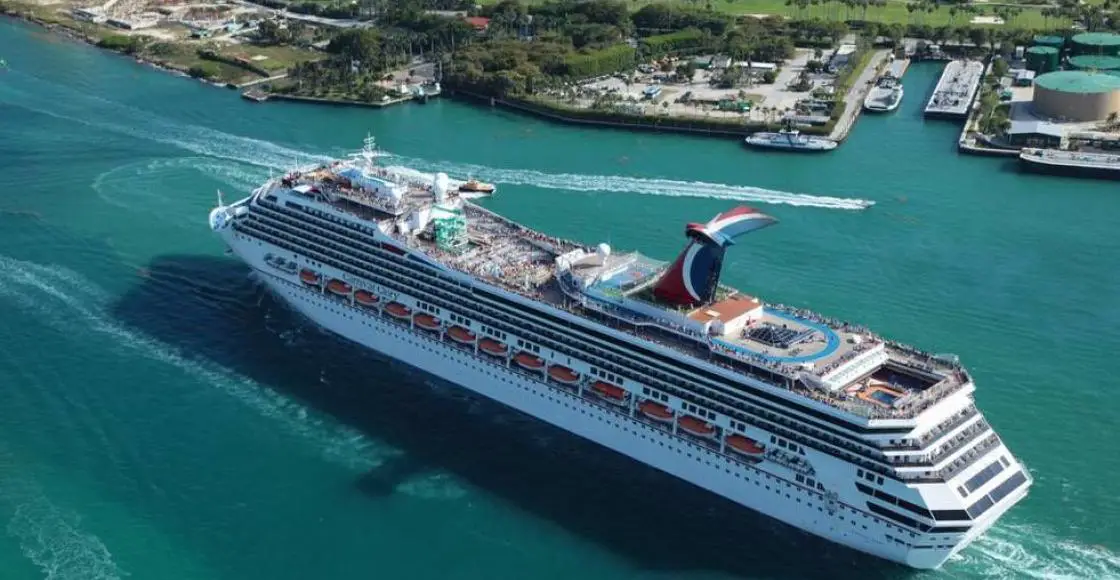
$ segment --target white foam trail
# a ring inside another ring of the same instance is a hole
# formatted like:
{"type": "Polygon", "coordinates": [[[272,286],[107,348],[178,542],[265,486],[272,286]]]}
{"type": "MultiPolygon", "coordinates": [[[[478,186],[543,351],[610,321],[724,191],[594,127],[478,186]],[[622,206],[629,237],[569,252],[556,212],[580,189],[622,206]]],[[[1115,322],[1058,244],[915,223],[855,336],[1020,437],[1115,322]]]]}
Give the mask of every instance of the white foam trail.
{"type": "Polygon", "coordinates": [[[104,310],[111,297],[91,280],[63,267],[43,265],[0,255],[0,297],[16,302],[23,310],[32,312],[47,324],[67,334],[73,333],[76,323],[111,339],[111,345],[170,365],[206,384],[224,391],[260,414],[276,421],[298,438],[308,441],[327,460],[354,470],[366,471],[380,465],[401,451],[371,441],[355,430],[316,415],[300,404],[229,370],[213,364],[206,364],[193,360],[171,346],[120,326],[104,310]]]}
{"type": "MultiPolygon", "coordinates": [[[[12,101],[11,95],[24,95],[14,99],[13,104],[40,113],[146,140],[163,143],[210,157],[230,160],[266,168],[286,169],[301,164],[313,164],[331,161],[332,155],[302,151],[262,140],[239,136],[200,126],[178,123],[152,113],[84,93],[31,76],[25,76],[30,82],[37,85],[34,99],[19,91],[0,92],[0,100],[12,101]],[[59,94],[58,98],[51,98],[51,92],[59,94]]],[[[847,210],[863,210],[875,203],[868,200],[785,192],[749,186],[621,176],[562,173],[552,174],[534,170],[494,168],[479,165],[398,157],[400,164],[414,168],[413,173],[426,179],[436,172],[444,172],[461,179],[475,175],[500,184],[522,185],[559,190],[629,193],[677,197],[690,197],[847,210]]]]}
{"type": "Polygon", "coordinates": [[[953,563],[947,568],[962,568],[970,578],[978,571],[986,578],[1017,580],[1026,578],[1044,580],[1120,579],[1120,556],[1100,546],[1092,547],[1060,538],[1042,526],[1019,523],[999,523],[955,557],[953,563]]]}
{"type": "Polygon", "coordinates": [[[7,526],[7,533],[18,541],[22,553],[41,570],[46,580],[115,580],[129,576],[114,561],[110,552],[101,539],[81,528],[81,519],[78,514],[64,510],[53,503],[34,482],[12,476],[8,470],[12,466],[5,466],[8,475],[0,479],[0,500],[12,508],[14,513],[7,526]]]}
{"type": "Polygon", "coordinates": [[[392,167],[396,171],[406,171],[410,166],[418,177],[429,180],[432,172],[444,172],[458,177],[475,176],[501,184],[525,185],[542,188],[576,191],[633,193],[674,197],[691,197],[848,210],[863,210],[875,204],[872,200],[832,197],[776,191],[757,187],[675,180],[603,175],[589,175],[565,173],[551,174],[534,170],[493,168],[477,165],[447,162],[433,162],[417,158],[395,157],[401,165],[392,167]]]}

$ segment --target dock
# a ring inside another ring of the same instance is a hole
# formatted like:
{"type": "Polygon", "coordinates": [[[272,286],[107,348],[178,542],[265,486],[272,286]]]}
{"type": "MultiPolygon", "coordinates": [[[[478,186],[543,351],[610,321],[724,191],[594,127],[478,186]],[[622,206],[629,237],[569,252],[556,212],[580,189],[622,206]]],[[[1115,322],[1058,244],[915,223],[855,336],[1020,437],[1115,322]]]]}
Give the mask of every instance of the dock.
{"type": "Polygon", "coordinates": [[[971,105],[977,93],[982,80],[985,67],[982,61],[962,60],[953,60],[947,64],[928,102],[924,112],[926,117],[937,118],[964,119],[968,117],[971,105]]]}
{"type": "Polygon", "coordinates": [[[884,74],[884,76],[888,75],[897,79],[901,79],[907,70],[911,62],[909,58],[896,58],[890,62],[884,74]]]}

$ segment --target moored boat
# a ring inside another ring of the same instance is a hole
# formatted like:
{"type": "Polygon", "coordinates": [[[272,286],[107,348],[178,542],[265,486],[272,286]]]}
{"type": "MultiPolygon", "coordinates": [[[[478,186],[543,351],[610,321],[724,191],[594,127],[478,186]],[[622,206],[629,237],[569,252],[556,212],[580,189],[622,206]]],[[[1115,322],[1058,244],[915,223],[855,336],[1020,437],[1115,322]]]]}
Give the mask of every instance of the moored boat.
{"type": "Polygon", "coordinates": [[[414,324],[418,327],[427,330],[435,331],[440,329],[440,324],[439,319],[429,314],[424,313],[416,313],[413,317],[414,324]]]}
{"type": "Polygon", "coordinates": [[[354,298],[356,302],[364,306],[374,306],[379,300],[379,298],[368,291],[363,289],[359,289],[354,294],[354,298]]]}
{"type": "Polygon", "coordinates": [[[338,295],[345,296],[349,295],[352,286],[341,280],[333,279],[327,283],[327,289],[332,293],[338,295]]]}
{"type": "Polygon", "coordinates": [[[750,456],[760,456],[764,454],[764,448],[753,440],[745,436],[737,434],[731,434],[725,438],[727,448],[738,453],[750,456]]]}
{"type": "Polygon", "coordinates": [[[833,150],[838,146],[837,142],[827,138],[803,135],[796,129],[786,127],[778,132],[761,132],[750,135],[743,141],[747,145],[753,147],[789,151],[812,152],[824,152],[833,150]]]}
{"type": "Polygon", "coordinates": [[[603,381],[598,381],[592,384],[591,392],[600,398],[618,405],[624,404],[627,397],[626,392],[623,388],[603,381]]]}
{"type": "Polygon", "coordinates": [[[300,280],[304,283],[310,285],[318,285],[320,282],[321,276],[317,273],[312,270],[308,269],[304,269],[300,271],[300,280]]]}
{"type": "Polygon", "coordinates": [[[474,344],[476,337],[472,332],[460,326],[455,325],[448,328],[448,336],[453,340],[462,344],[474,344]]]}
{"type": "Polygon", "coordinates": [[[519,366],[529,370],[539,370],[543,368],[545,363],[541,358],[524,351],[515,355],[514,360],[519,366]]]}
{"type": "Polygon", "coordinates": [[[680,418],[679,427],[686,432],[697,437],[708,438],[714,438],[716,431],[716,427],[696,417],[689,415],[685,415],[680,418]]]}
{"type": "Polygon", "coordinates": [[[410,318],[411,314],[411,310],[406,306],[397,302],[391,302],[385,307],[385,311],[395,318],[406,320],[410,318]]]}
{"type": "Polygon", "coordinates": [[[899,106],[904,93],[903,87],[900,80],[887,73],[878,80],[876,86],[871,89],[865,99],[863,105],[864,109],[871,112],[890,112],[896,110],[899,106]]]}
{"type": "Polygon", "coordinates": [[[480,351],[493,356],[505,356],[508,351],[508,347],[504,344],[496,340],[487,337],[482,339],[479,344],[480,351]]]}
{"type": "Polygon", "coordinates": [[[550,367],[548,372],[550,377],[554,380],[561,383],[570,385],[577,384],[579,380],[579,374],[565,366],[561,365],[554,365],[550,367]]]}
{"type": "Polygon", "coordinates": [[[650,419],[661,422],[671,422],[674,417],[674,412],[668,407],[663,404],[648,400],[640,403],[638,408],[641,413],[650,419]]]}

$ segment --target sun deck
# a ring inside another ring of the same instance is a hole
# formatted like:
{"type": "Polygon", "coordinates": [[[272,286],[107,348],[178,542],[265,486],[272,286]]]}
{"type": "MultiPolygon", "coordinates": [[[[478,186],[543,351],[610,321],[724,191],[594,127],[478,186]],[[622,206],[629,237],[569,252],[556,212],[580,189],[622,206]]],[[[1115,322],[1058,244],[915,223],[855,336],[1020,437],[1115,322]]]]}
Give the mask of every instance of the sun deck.
{"type": "Polygon", "coordinates": [[[410,183],[380,200],[337,179],[340,168],[332,166],[273,181],[260,191],[267,193],[288,192],[298,196],[317,196],[336,209],[376,224],[380,231],[450,269],[585,318],[594,319],[631,334],[737,372],[768,377],[766,381],[812,399],[868,418],[912,417],[969,380],[958,365],[882,339],[862,327],[828,319],[810,311],[770,304],[723,286],[714,302],[684,312],[650,300],[646,288],[661,275],[665,264],[634,253],[613,255],[603,244],[598,249],[536,232],[450,193],[435,192],[430,184],[410,183]],[[465,218],[466,241],[452,250],[439,244],[434,220],[417,216],[433,209],[446,207],[465,218]],[[560,274],[562,266],[579,280],[587,282],[576,298],[560,274]]]}

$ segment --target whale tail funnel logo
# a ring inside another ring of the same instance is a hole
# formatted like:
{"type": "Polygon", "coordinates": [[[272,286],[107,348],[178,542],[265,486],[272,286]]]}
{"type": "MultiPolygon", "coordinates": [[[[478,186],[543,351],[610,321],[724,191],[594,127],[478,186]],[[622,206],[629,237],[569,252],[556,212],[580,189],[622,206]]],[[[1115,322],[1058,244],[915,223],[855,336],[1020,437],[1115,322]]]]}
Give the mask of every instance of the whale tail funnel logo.
{"type": "Polygon", "coordinates": [[[686,226],[685,233],[689,243],[675,261],[664,273],[654,287],[653,292],[658,299],[676,306],[690,306],[711,302],[718,287],[724,252],[739,236],[777,223],[776,219],[749,207],[741,206],[718,215],[706,224],[691,223],[686,226]]]}

